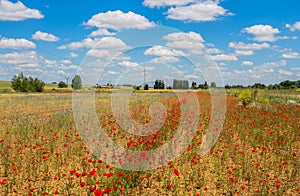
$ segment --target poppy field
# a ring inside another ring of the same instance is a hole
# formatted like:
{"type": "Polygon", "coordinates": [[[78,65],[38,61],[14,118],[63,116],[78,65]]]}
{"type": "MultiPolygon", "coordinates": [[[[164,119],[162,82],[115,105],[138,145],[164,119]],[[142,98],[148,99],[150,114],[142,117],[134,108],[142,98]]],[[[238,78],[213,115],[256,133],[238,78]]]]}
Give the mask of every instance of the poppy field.
{"type": "MultiPolygon", "coordinates": [[[[129,171],[113,167],[93,154],[90,149],[86,146],[76,128],[72,111],[72,93],[16,94],[0,94],[0,195],[151,195],[279,195],[298,195],[300,191],[300,106],[272,103],[264,107],[244,107],[238,104],[238,98],[233,96],[227,96],[226,103],[227,109],[222,131],[215,144],[205,156],[199,156],[198,153],[209,124],[211,111],[211,97],[209,92],[196,92],[200,108],[197,134],[192,136],[193,140],[182,155],[165,165],[152,170],[144,171],[129,171]]],[[[100,125],[111,139],[125,148],[132,150],[147,150],[155,149],[169,141],[177,131],[181,113],[179,100],[174,93],[134,93],[130,100],[130,116],[141,124],[149,123],[149,107],[154,102],[159,102],[166,107],[166,120],[163,126],[154,134],[147,136],[138,136],[128,133],[119,126],[112,112],[111,103],[111,93],[104,93],[95,94],[96,110],[100,125]]]]}

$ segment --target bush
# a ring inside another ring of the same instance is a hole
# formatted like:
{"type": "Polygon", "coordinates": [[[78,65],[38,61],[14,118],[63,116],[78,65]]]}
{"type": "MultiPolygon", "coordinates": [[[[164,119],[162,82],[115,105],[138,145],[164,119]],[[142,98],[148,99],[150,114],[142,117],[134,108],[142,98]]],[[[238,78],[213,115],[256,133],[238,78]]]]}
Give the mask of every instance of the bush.
{"type": "Polygon", "coordinates": [[[266,94],[262,93],[263,92],[259,92],[257,95],[257,102],[263,104],[269,104],[270,103],[268,98],[267,98],[266,94]]]}
{"type": "Polygon", "coordinates": [[[44,91],[45,83],[37,78],[35,78],[29,77],[29,79],[22,73],[18,75],[16,75],[12,78],[11,85],[12,83],[11,87],[17,92],[42,92],[44,91]]]}
{"type": "Polygon", "coordinates": [[[149,90],[149,86],[150,85],[146,84],[145,83],[144,90],[149,90]]]}
{"type": "Polygon", "coordinates": [[[252,94],[250,90],[243,90],[239,96],[239,98],[241,102],[244,107],[248,106],[251,102],[252,94]]]}
{"type": "Polygon", "coordinates": [[[82,81],[80,76],[79,75],[75,75],[75,76],[72,81],[72,88],[75,90],[82,89],[82,81]]]}
{"type": "Polygon", "coordinates": [[[58,84],[58,88],[67,88],[68,86],[64,81],[60,81],[58,84]]]}

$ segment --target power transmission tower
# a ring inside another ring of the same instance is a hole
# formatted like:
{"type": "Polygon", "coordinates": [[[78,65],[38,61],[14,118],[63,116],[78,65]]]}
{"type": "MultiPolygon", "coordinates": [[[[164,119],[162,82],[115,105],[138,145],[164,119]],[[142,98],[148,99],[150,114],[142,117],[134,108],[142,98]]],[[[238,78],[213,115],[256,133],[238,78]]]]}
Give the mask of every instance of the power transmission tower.
{"type": "Polygon", "coordinates": [[[144,86],[147,84],[145,83],[146,81],[146,67],[144,65],[144,86]]]}
{"type": "Polygon", "coordinates": [[[65,77],[67,84],[67,89],[68,87],[68,82],[70,78],[71,77],[67,76],[65,77]]]}

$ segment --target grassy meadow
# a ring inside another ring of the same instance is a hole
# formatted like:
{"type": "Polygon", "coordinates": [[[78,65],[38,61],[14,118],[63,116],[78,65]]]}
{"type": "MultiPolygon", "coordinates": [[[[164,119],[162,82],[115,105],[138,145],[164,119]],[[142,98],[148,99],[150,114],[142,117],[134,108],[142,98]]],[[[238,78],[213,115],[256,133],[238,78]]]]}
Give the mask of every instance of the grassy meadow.
{"type": "MultiPolygon", "coordinates": [[[[244,107],[239,105],[239,98],[229,91],[226,102],[227,110],[224,125],[220,136],[215,144],[206,155],[200,157],[198,153],[210,120],[211,108],[211,99],[209,91],[195,91],[201,109],[198,117],[199,121],[196,134],[192,142],[181,156],[166,165],[150,171],[141,171],[137,172],[118,169],[97,158],[83,142],[75,126],[72,110],[72,93],[52,92],[53,86],[47,84],[46,88],[48,93],[0,93],[0,195],[298,195],[300,191],[300,105],[286,105],[286,99],[298,101],[300,92],[294,91],[289,93],[273,92],[267,94],[272,101],[264,107],[244,107]]],[[[142,124],[149,122],[149,107],[154,102],[160,102],[165,106],[167,114],[165,123],[158,132],[153,135],[140,137],[128,133],[120,127],[112,113],[111,102],[111,93],[100,92],[95,94],[95,107],[100,125],[109,137],[122,146],[132,150],[148,150],[155,149],[168,142],[174,135],[178,129],[181,112],[180,103],[175,94],[168,91],[162,96],[162,92],[154,92],[150,94],[146,92],[132,94],[129,105],[131,117],[142,124]]],[[[0,82],[0,89],[7,89],[7,84],[0,82]]],[[[181,92],[186,96],[190,96],[190,92],[181,92]]]]}

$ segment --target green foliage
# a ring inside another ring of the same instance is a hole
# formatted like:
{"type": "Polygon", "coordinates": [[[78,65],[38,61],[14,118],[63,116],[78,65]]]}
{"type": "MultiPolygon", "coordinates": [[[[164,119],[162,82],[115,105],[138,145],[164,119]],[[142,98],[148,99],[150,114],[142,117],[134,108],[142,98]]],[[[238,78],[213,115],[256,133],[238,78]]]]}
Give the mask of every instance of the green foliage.
{"type": "Polygon", "coordinates": [[[80,76],[79,75],[75,75],[75,76],[72,80],[72,88],[75,90],[82,89],[82,81],[80,76]]]}
{"type": "Polygon", "coordinates": [[[186,80],[178,80],[174,79],[173,82],[173,89],[189,89],[189,82],[186,80]]]}
{"type": "Polygon", "coordinates": [[[245,107],[249,105],[251,103],[252,93],[250,90],[243,90],[239,96],[239,98],[243,106],[245,107]]]}
{"type": "Polygon", "coordinates": [[[191,88],[192,86],[192,89],[197,89],[197,83],[193,81],[192,84],[191,88]]]}
{"type": "Polygon", "coordinates": [[[241,94],[240,90],[235,89],[233,92],[233,94],[236,98],[237,97],[241,94]]]}
{"type": "Polygon", "coordinates": [[[215,82],[211,82],[211,88],[216,88],[217,87],[215,82]]]}
{"type": "Polygon", "coordinates": [[[206,81],[205,82],[204,84],[199,84],[198,88],[203,89],[209,89],[209,87],[206,81]]]}
{"type": "Polygon", "coordinates": [[[145,83],[144,90],[149,90],[149,86],[150,85],[146,84],[145,83]]]}
{"type": "Polygon", "coordinates": [[[164,81],[162,80],[158,80],[158,78],[155,82],[154,87],[154,89],[164,89],[165,87],[164,81]]]}
{"type": "Polygon", "coordinates": [[[58,88],[67,88],[68,86],[64,81],[60,81],[58,84],[58,88]]]}
{"type": "Polygon", "coordinates": [[[28,78],[22,73],[18,75],[15,75],[12,79],[11,83],[11,87],[17,92],[42,92],[44,91],[45,83],[37,78],[35,78],[35,79],[31,77],[28,78]]]}
{"type": "Polygon", "coordinates": [[[260,91],[259,91],[257,95],[257,102],[263,104],[269,104],[270,102],[266,94],[260,91]]]}

